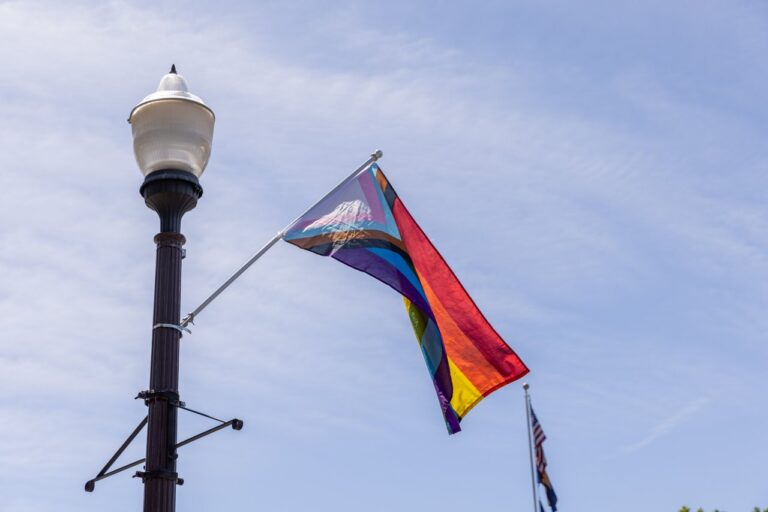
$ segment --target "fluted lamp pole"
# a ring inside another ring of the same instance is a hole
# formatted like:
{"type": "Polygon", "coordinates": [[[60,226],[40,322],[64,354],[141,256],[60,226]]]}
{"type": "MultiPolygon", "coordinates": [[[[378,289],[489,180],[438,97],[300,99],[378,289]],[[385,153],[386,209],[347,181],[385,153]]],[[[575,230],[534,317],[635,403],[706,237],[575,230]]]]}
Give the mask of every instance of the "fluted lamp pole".
{"type": "Polygon", "coordinates": [[[206,167],[210,156],[215,118],[213,111],[197,96],[189,92],[185,79],[174,68],[160,80],[157,91],[144,98],[131,112],[128,120],[132,127],[134,151],[137,163],[145,178],[140,190],[147,206],[156,212],[160,219],[160,231],[154,238],[157,248],[150,376],[149,390],[143,393],[148,408],[146,459],[144,471],[138,473],[144,483],[144,512],[175,512],[176,485],[181,483],[176,470],[177,408],[180,399],[178,387],[179,379],[180,316],[181,268],[185,238],[180,231],[183,214],[195,207],[203,191],[198,179],[206,167]]]}

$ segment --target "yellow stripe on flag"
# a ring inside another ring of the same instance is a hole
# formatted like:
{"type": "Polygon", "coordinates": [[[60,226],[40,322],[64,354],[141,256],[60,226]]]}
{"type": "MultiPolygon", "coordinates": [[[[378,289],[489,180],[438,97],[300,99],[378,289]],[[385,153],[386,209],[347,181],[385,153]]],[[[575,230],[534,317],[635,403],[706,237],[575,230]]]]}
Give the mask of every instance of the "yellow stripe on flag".
{"type": "Polygon", "coordinates": [[[451,405],[458,415],[463,418],[483,397],[483,396],[472,383],[456,365],[449,358],[448,361],[453,389],[453,395],[451,401],[451,405]]]}

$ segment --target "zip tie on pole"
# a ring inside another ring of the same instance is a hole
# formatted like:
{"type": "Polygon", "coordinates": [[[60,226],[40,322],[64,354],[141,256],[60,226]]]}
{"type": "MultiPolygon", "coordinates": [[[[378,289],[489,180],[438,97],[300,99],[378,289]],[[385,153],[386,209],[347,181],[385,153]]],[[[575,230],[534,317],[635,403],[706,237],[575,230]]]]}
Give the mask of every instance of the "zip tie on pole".
{"type": "Polygon", "coordinates": [[[189,332],[186,328],[188,324],[192,323],[196,316],[204,309],[238,278],[256,261],[282,238],[289,229],[299,220],[316,206],[341,188],[384,156],[382,150],[377,150],[370,155],[369,159],[343,180],[329,192],[280,231],[268,242],[249,260],[217,289],[201,304],[194,310],[186,315],[179,326],[164,324],[158,324],[158,326],[170,327],[189,332]]]}
{"type": "Polygon", "coordinates": [[[153,326],[153,330],[159,328],[170,328],[179,331],[182,337],[185,332],[191,334],[191,330],[185,327],[186,324],[178,325],[166,323],[159,323],[153,326]]]}

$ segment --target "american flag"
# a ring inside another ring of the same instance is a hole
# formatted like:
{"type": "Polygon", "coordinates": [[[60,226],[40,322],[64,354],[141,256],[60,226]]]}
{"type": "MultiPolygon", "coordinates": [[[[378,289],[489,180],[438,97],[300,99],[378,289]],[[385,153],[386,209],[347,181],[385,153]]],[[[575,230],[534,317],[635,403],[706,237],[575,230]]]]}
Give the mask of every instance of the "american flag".
{"type": "Polygon", "coordinates": [[[540,424],[531,406],[532,427],[536,466],[540,474],[544,472],[547,464],[543,449],[543,443],[546,437],[540,424]]]}
{"type": "Polygon", "coordinates": [[[532,433],[535,455],[535,460],[538,476],[539,483],[545,488],[548,503],[552,511],[556,512],[557,497],[546,470],[547,464],[543,449],[543,443],[546,437],[540,424],[531,406],[530,408],[532,433]]]}

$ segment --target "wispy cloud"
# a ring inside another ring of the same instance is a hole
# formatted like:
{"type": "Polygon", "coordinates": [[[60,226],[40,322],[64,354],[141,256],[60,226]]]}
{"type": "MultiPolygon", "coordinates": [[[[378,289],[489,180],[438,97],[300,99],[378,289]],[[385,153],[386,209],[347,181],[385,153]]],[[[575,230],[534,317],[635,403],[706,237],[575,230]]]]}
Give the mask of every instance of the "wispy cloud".
{"type": "MultiPolygon", "coordinates": [[[[73,460],[72,474],[89,475],[121,440],[143,408],[130,400],[146,384],[155,220],[136,192],[141,179],[131,154],[127,113],[174,60],[191,85],[217,112],[216,140],[202,201],[185,219],[184,309],[191,309],[273,234],[379,146],[385,151],[384,166],[404,200],[498,329],[531,361],[540,407],[563,411],[546,422],[551,439],[567,437],[586,452],[608,431],[621,454],[632,454],[679,430],[717,401],[712,395],[695,397],[705,379],[734,380],[756,400],[763,369],[743,354],[765,354],[766,221],[763,128],[713,87],[707,100],[682,87],[701,77],[675,78],[688,68],[634,62],[632,51],[621,48],[612,68],[595,70],[593,53],[579,66],[571,43],[550,26],[524,35],[532,14],[524,10],[487,43],[493,49],[481,60],[452,33],[440,33],[439,15],[422,12],[428,31],[367,18],[366,6],[328,8],[230,4],[213,12],[166,2],[55,3],[1,2],[0,141],[0,235],[1,387],[14,391],[0,398],[0,456],[13,463],[2,470],[0,495],[30,484],[30,474],[53,476],[73,460]],[[639,417],[660,419],[628,445],[616,426],[639,417]],[[658,388],[677,382],[675,395],[657,404],[658,388]],[[536,48],[558,43],[557,59],[536,48]],[[527,41],[499,39],[509,31],[527,41]],[[279,17],[285,32],[270,26],[279,17]],[[670,371],[685,367],[683,380],[670,371]]],[[[266,448],[263,439],[278,439],[268,464],[301,466],[301,454],[289,450],[298,438],[341,448],[359,433],[364,450],[400,449],[434,463],[506,443],[502,433],[411,443],[406,434],[441,425],[424,366],[396,295],[364,276],[291,247],[277,247],[199,317],[199,325],[183,340],[184,394],[198,409],[255,419],[240,452],[250,454],[266,448]]],[[[59,499],[71,490],[57,489],[45,504],[32,495],[10,505],[20,510],[84,510],[103,502],[59,499]]],[[[762,56],[765,39],[758,21],[748,21],[736,37],[745,55],[762,56]]],[[[577,36],[605,51],[614,48],[598,27],[590,25],[577,36]]],[[[440,471],[427,465],[423,473],[401,483],[413,495],[426,494],[410,484],[439,485],[422,476],[440,471]]],[[[477,464],[495,469],[477,477],[508,475],[510,456],[477,464]]],[[[707,4],[707,28],[725,12],[715,2],[707,4]]],[[[560,453],[563,471],[585,465],[560,453]]],[[[393,475],[408,475],[401,458],[391,463],[393,475]]],[[[221,467],[214,450],[202,466],[221,467]]],[[[668,38],[684,28],[667,19],[668,38]]],[[[238,480],[245,496],[258,486],[238,480]]],[[[461,25],[482,40],[467,18],[461,25]]],[[[277,484],[263,492],[291,492],[277,484]]],[[[632,34],[650,33],[631,22],[632,34]]],[[[693,56],[710,60],[709,50],[693,56]]],[[[521,495],[529,490],[523,473],[521,495]]]]}
{"type": "Polygon", "coordinates": [[[621,448],[620,453],[626,455],[641,449],[651,444],[683,424],[692,418],[699,412],[713,402],[709,397],[699,397],[688,403],[660,422],[651,428],[646,436],[638,441],[621,448]]]}

